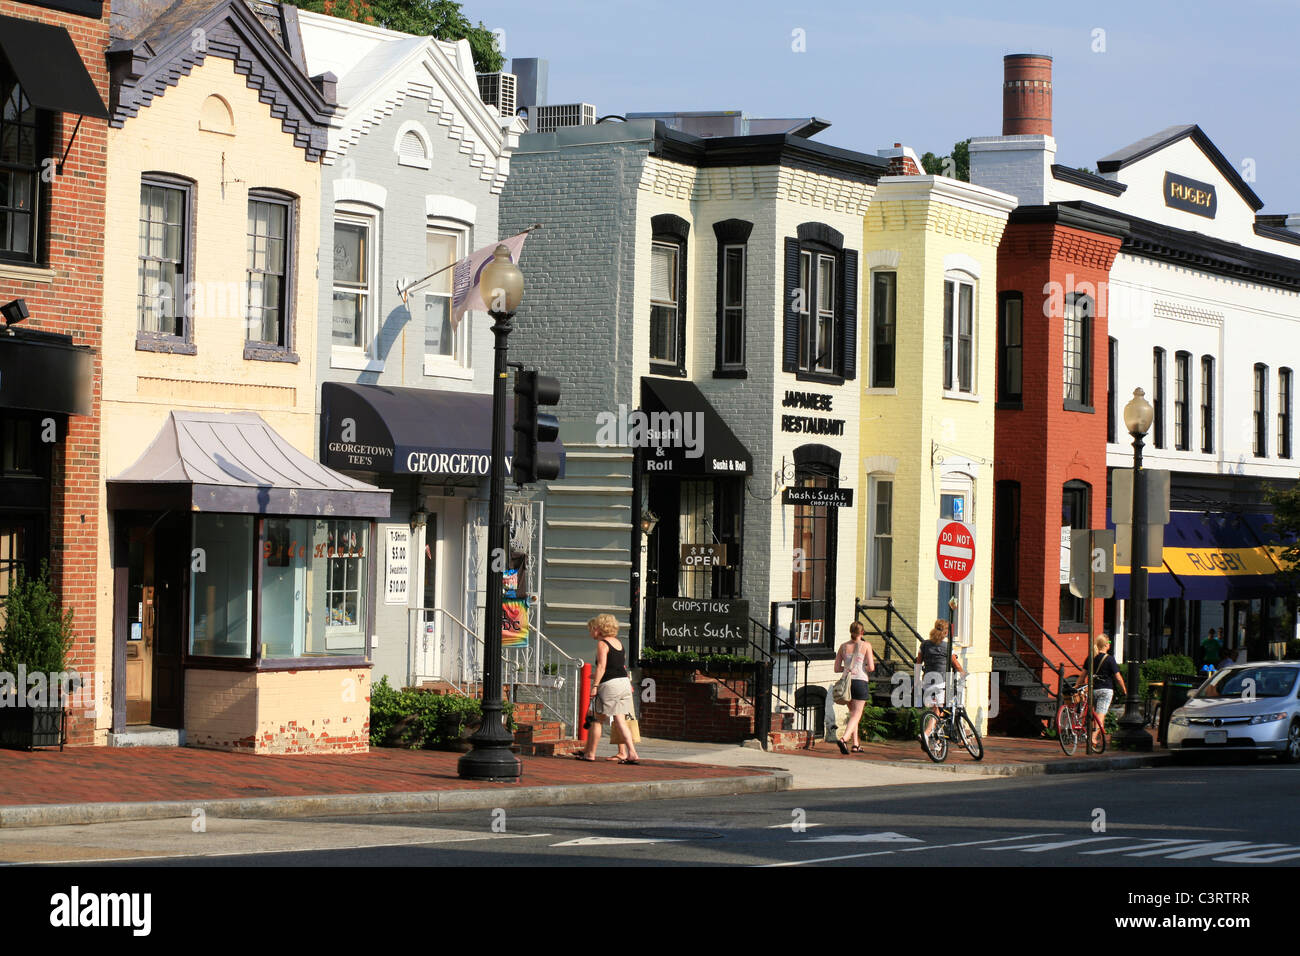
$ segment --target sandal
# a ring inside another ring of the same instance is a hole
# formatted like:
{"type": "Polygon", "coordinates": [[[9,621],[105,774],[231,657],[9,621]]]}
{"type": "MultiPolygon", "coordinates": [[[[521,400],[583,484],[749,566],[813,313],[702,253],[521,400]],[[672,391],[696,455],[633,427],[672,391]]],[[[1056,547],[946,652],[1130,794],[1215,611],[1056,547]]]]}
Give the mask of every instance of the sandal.
{"type": "Polygon", "coordinates": [[[864,753],[863,749],[859,746],[855,746],[851,748],[851,753],[864,753]]]}
{"type": "Polygon", "coordinates": [[[619,759],[617,763],[628,765],[639,765],[640,762],[639,759],[619,759]]]}
{"type": "Polygon", "coordinates": [[[597,762],[594,757],[588,757],[582,753],[577,753],[573,756],[578,760],[586,762],[597,762]]]}
{"type": "Polygon", "coordinates": [[[850,752],[845,742],[841,739],[837,738],[836,743],[839,748],[840,752],[844,755],[848,755],[850,752]]]}

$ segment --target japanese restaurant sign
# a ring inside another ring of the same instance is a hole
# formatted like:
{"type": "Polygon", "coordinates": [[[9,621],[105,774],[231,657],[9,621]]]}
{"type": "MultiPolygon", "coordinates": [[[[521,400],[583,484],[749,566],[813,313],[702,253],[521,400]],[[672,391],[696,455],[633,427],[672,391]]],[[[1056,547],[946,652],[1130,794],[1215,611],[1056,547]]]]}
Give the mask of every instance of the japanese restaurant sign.
{"type": "Polygon", "coordinates": [[[711,647],[720,646],[743,646],[747,637],[749,606],[748,600],[723,598],[701,599],[675,597],[658,599],[656,603],[656,643],[661,646],[711,647]]]}

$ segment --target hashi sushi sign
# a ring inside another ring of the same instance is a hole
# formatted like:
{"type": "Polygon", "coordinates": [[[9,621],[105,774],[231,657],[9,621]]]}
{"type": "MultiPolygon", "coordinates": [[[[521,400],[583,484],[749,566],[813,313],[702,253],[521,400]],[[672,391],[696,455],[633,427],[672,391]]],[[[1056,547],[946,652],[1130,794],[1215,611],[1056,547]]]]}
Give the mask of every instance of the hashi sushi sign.
{"type": "Polygon", "coordinates": [[[661,646],[706,647],[743,646],[747,636],[749,609],[747,600],[733,599],[696,599],[678,598],[659,598],[656,603],[656,645],[661,646]]]}

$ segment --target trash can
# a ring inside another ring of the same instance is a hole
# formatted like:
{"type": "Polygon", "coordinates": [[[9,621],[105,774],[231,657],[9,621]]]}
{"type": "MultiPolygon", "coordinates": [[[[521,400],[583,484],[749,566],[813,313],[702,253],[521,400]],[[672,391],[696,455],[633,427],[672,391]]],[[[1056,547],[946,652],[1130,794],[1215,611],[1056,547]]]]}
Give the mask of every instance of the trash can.
{"type": "Polygon", "coordinates": [[[1203,682],[1202,675],[1170,675],[1165,679],[1161,697],[1161,707],[1158,731],[1158,741],[1161,746],[1166,746],[1167,730],[1172,713],[1186,702],[1191,692],[1203,682]]]}

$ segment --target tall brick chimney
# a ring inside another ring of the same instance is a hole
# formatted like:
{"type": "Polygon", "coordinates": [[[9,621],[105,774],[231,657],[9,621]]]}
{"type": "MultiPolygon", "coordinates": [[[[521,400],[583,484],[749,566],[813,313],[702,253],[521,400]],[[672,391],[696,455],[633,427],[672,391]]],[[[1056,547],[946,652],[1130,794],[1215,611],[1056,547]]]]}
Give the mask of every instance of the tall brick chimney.
{"type": "Polygon", "coordinates": [[[1052,135],[1052,57],[1038,54],[1013,54],[1004,57],[1003,125],[1002,132],[1003,136],[1032,134],[1052,135]]]}

